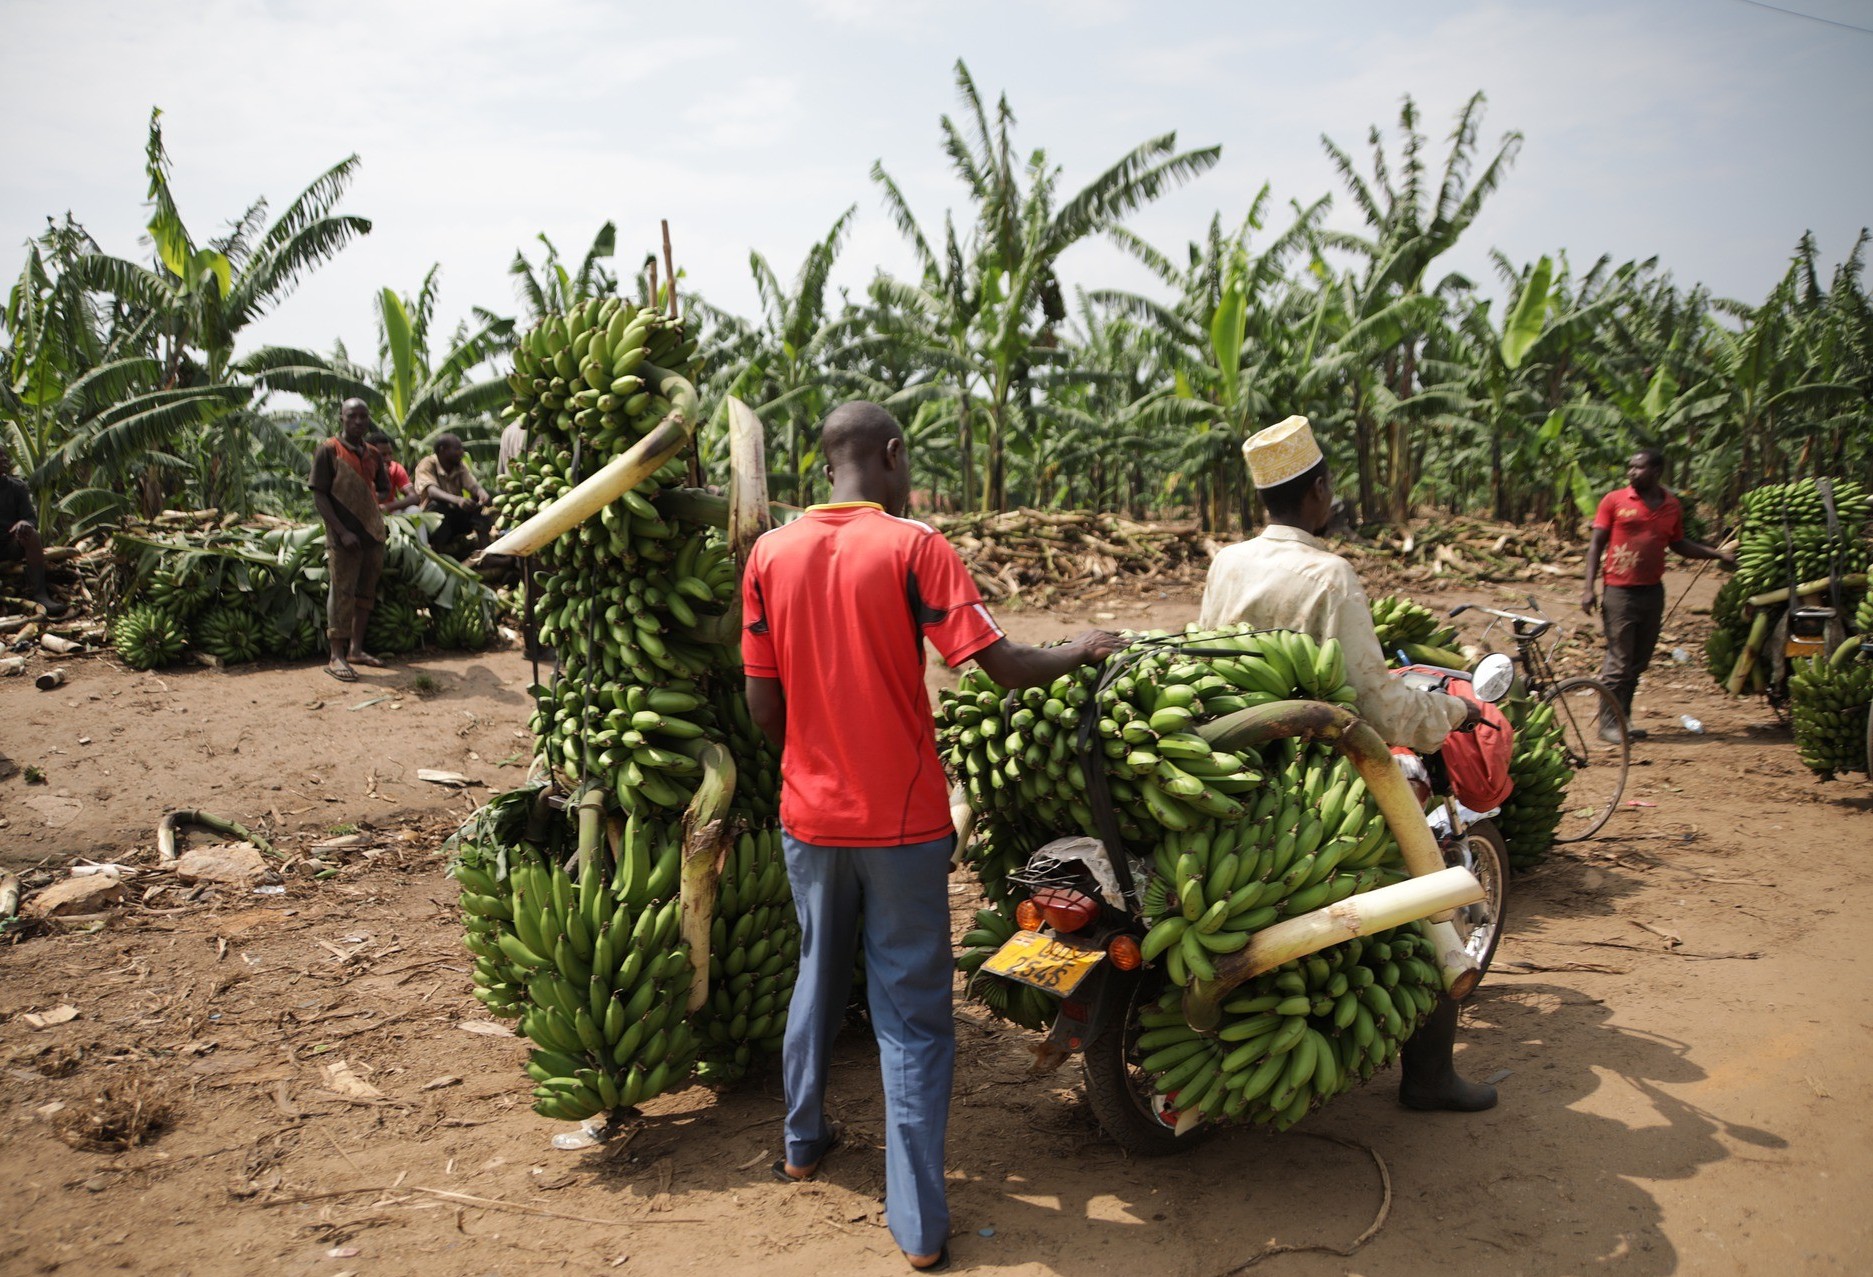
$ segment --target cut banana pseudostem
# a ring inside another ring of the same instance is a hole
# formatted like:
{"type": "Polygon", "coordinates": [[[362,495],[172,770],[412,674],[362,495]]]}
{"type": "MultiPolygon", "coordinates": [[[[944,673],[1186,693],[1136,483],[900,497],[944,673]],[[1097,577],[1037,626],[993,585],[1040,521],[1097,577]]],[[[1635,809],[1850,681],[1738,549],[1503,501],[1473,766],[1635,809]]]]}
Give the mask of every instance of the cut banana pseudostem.
{"type": "MultiPolygon", "coordinates": [[[[1225,715],[1284,700],[1314,699],[1349,705],[1354,701],[1338,643],[1319,645],[1303,634],[1230,629],[1137,635],[1136,655],[1101,689],[1097,670],[1081,669],[1045,687],[1009,692],[974,670],[940,698],[939,752],[965,789],[978,819],[964,858],[991,902],[961,942],[968,992],[1000,1016],[1034,1028],[1049,1023],[1059,1006],[1052,998],[981,969],[1014,929],[1013,912],[1025,890],[1010,878],[1042,843],[1070,834],[1098,836],[1077,743],[1086,728],[1128,851],[1151,871],[1143,883],[1144,957],[1167,975],[1172,991],[1146,1014],[1136,1065],[1175,1106],[1213,1120],[1262,1121],[1284,1127],[1389,1062],[1443,987],[1433,947],[1415,926],[1339,945],[1254,978],[1229,997],[1218,1034],[1200,1037],[1182,1017],[1182,985],[1213,973],[1217,959],[1245,948],[1257,929],[1407,877],[1393,834],[1356,770],[1330,745],[1287,739],[1232,753],[1213,748],[1199,729],[1225,715]]],[[[1417,636],[1448,642],[1434,627],[1417,636]]]]}

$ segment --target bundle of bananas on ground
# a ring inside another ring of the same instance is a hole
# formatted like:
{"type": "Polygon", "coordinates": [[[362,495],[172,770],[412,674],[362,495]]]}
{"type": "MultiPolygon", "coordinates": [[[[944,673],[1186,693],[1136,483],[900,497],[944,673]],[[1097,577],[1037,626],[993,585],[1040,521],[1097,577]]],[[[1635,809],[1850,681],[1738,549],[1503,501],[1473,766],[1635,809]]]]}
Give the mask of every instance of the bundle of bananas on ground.
{"type": "Polygon", "coordinates": [[[1541,862],[1551,848],[1573,772],[1565,754],[1563,733],[1552,705],[1514,696],[1500,705],[1514,730],[1514,746],[1509,767],[1513,789],[1494,821],[1505,839],[1511,868],[1527,869],[1541,862]]]}
{"type": "Polygon", "coordinates": [[[407,583],[399,576],[387,574],[379,584],[374,604],[366,620],[365,643],[367,650],[383,654],[400,654],[419,650],[429,636],[429,616],[412,595],[407,583]]]}
{"type": "Polygon", "coordinates": [[[486,647],[493,637],[495,621],[492,601],[486,598],[458,599],[452,607],[431,609],[435,640],[439,646],[452,650],[477,651],[486,647]]]}
{"type": "Polygon", "coordinates": [[[1825,779],[1843,772],[1865,772],[1868,767],[1868,713],[1873,701],[1873,661],[1861,653],[1861,640],[1856,636],[1831,657],[1819,656],[1795,662],[1790,678],[1791,708],[1795,742],[1803,762],[1825,779]]]}
{"type": "Polygon", "coordinates": [[[1468,663],[1458,649],[1458,632],[1453,626],[1441,625],[1433,610],[1402,596],[1384,596],[1370,603],[1370,614],[1381,650],[1389,662],[1402,650],[1410,661],[1454,668],[1468,668],[1468,663]]]}
{"type": "Polygon", "coordinates": [[[229,664],[249,662],[258,658],[263,646],[263,623],[250,606],[231,596],[207,608],[196,616],[189,631],[192,646],[229,664]]]}
{"type": "MultiPolygon", "coordinates": [[[[1866,490],[1853,479],[1830,480],[1834,520],[1830,523],[1826,499],[1818,482],[1810,479],[1759,487],[1743,496],[1736,573],[1720,590],[1712,608],[1713,632],[1704,645],[1707,665],[1716,680],[1729,682],[1748,644],[1752,618],[1743,612],[1746,599],[1799,584],[1864,574],[1873,555],[1873,542],[1868,536],[1869,505],[1866,490]]],[[[1747,675],[1747,690],[1762,691],[1771,685],[1778,660],[1770,642],[1759,642],[1757,657],[1747,675]]],[[[1787,607],[1784,601],[1769,606],[1771,626],[1787,607]]],[[[1860,594],[1857,587],[1845,592],[1850,609],[1860,594]]]]}
{"type": "Polygon", "coordinates": [[[1160,1088],[1212,1117],[1288,1122],[1389,1059],[1427,1010],[1441,978],[1420,956],[1415,929],[1341,946],[1253,981],[1230,999],[1220,1051],[1201,1044],[1173,1005],[1187,981],[1212,975],[1216,958],[1243,948],[1257,929],[1404,877],[1399,848],[1352,764],[1328,746],[1281,739],[1259,749],[1219,752],[1194,729],[1224,714],[1293,698],[1352,703],[1337,643],[1318,645],[1302,634],[1231,629],[1141,636],[1117,675],[1078,670],[1043,688],[1008,693],[974,670],[941,699],[938,746],[978,812],[977,835],[964,856],[995,907],[979,911],[959,959],[971,994],[997,1014],[1033,1028],[1048,1022],[1058,1005],[1044,995],[980,970],[1013,931],[1013,909],[1027,890],[1010,877],[1041,844],[1066,835],[1098,836],[1077,745],[1083,726],[1112,797],[1120,833],[1143,879],[1144,957],[1163,966],[1172,1000],[1148,1022],[1158,1034],[1144,1064],[1160,1088]],[[1248,1079],[1274,1057],[1296,1071],[1292,1084],[1279,1086],[1273,1067],[1251,1088],[1248,1079]],[[1306,1071],[1288,1053],[1305,1049],[1306,1071]]]}
{"type": "MultiPolygon", "coordinates": [[[[322,524],[277,525],[219,528],[204,531],[118,532],[114,542],[128,581],[121,600],[124,614],[143,604],[159,609],[187,633],[202,635],[193,645],[226,661],[252,660],[263,654],[290,659],[305,659],[326,651],[326,537],[322,524]],[[253,617],[251,626],[222,615],[208,616],[229,610],[253,617]]],[[[468,568],[429,549],[421,536],[424,515],[393,515],[386,518],[385,565],[366,645],[391,653],[421,648],[427,637],[426,609],[465,611],[458,625],[439,637],[443,646],[483,647],[492,635],[496,596],[468,568]]],[[[165,664],[178,660],[186,653],[161,644],[143,645],[139,657],[161,656],[165,664]]]]}
{"type": "Polygon", "coordinates": [[[1224,1017],[1214,1036],[1199,1036],[1185,1020],[1181,989],[1170,989],[1155,1008],[1141,1015],[1140,1065],[1176,1112],[1200,1112],[1205,1118],[1266,1123],[1284,1130],[1316,1107],[1385,1068],[1430,1013],[1443,987],[1431,940],[1414,924],[1350,941],[1285,964],[1239,986],[1224,1005],[1224,1017]]]}
{"type": "Polygon", "coordinates": [[[144,670],[165,666],[181,659],[187,649],[188,637],[182,622],[166,609],[153,603],[132,605],[120,613],[113,622],[110,630],[112,642],[121,660],[132,668],[144,670]]]}
{"type": "Polygon", "coordinates": [[[1873,590],[1870,590],[1861,600],[1855,612],[1851,627],[1853,633],[1864,636],[1873,634],[1873,590]]]}
{"type": "MultiPolygon", "coordinates": [[[[535,688],[536,759],[568,798],[564,812],[524,796],[502,796],[464,840],[460,874],[478,998],[519,1023],[537,1048],[528,1065],[539,1113],[564,1120],[630,1106],[698,1076],[726,1082],[779,1046],[797,967],[799,936],[778,835],[778,756],[748,715],[740,666],[736,571],[721,532],[665,517],[657,502],[690,474],[680,453],[650,478],[536,553],[532,583],[541,639],[558,654],[556,678],[535,688]],[[685,860],[686,840],[711,827],[723,831],[719,878],[713,855],[685,860]]],[[[543,321],[519,343],[508,417],[526,421],[531,451],[504,476],[496,504],[505,523],[529,518],[669,419],[695,422],[696,394],[686,378],[694,348],[678,320],[610,298],[543,321]]]]}

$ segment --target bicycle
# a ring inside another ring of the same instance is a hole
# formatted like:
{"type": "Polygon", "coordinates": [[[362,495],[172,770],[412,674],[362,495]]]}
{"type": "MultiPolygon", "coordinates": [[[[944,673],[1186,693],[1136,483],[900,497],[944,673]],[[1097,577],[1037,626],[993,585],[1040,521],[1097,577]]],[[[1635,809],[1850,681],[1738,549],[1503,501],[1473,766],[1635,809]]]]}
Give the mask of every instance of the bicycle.
{"type": "Polygon", "coordinates": [[[1554,838],[1559,843],[1579,842],[1593,836],[1607,823],[1622,797],[1630,760],[1630,740],[1625,712],[1608,686],[1589,676],[1572,676],[1557,679],[1547,651],[1538,642],[1559,624],[1542,614],[1539,603],[1530,595],[1529,605],[1537,615],[1530,616],[1467,603],[1450,609],[1451,618],[1475,609],[1494,618],[1484,632],[1484,642],[1499,623],[1507,622],[1518,651],[1528,698],[1552,708],[1566,760],[1573,773],[1554,838]]]}

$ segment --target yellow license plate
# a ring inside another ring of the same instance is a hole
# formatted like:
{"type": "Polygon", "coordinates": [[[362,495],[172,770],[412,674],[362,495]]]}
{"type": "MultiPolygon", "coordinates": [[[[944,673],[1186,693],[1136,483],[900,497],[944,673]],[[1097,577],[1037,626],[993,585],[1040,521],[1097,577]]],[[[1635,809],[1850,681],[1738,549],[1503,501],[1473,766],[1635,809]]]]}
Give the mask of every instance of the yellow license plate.
{"type": "Polygon", "coordinates": [[[1078,948],[1031,931],[1017,931],[984,965],[982,969],[1061,997],[1069,995],[1104,958],[1103,951],[1078,948]]]}

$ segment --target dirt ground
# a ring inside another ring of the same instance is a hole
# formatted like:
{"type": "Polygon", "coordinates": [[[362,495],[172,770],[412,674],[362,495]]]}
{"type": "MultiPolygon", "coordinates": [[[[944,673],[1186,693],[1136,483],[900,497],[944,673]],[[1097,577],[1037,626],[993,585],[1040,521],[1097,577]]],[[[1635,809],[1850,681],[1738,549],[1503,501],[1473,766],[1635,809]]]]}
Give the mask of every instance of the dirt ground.
{"type": "MultiPolygon", "coordinates": [[[[188,897],[172,886],[102,927],[0,947],[0,1273],[318,1274],[765,1273],[783,1277],[904,1272],[880,1217],[882,1113],[873,1047],[860,1029],[844,1036],[832,1088],[849,1140],[814,1185],[781,1187],[765,1173],[779,1146],[779,1078],[767,1072],[722,1095],[694,1088],[649,1103],[644,1121],[608,1148],[557,1153],[517,1068],[525,1050],[473,1002],[438,840],[485,789],[443,790],[415,780],[416,767],[455,769],[499,789],[522,778],[528,669],[515,653],[426,659],[343,689],[312,668],[145,675],[82,660],[56,693],[0,681],[0,752],[45,771],[45,784],[0,778],[0,846],[12,866],[83,856],[148,864],[153,821],[168,806],[200,806],[266,829],[288,855],[355,825],[363,834],[331,878],[288,875],[284,894],[188,897]],[[140,1147],[110,1153],[68,1146],[105,1095],[114,1112],[156,1122],[140,1147]],[[26,1016],[67,1006],[77,1017],[36,1029],[26,1016]],[[437,684],[423,697],[408,689],[422,670],[437,684]]],[[[1459,1066],[1501,1087],[1501,1106],[1478,1116],[1408,1114],[1383,1076],[1284,1135],[1234,1131],[1177,1160],[1129,1161],[1093,1126],[1074,1071],[1031,1077],[1027,1037],[963,1005],[949,1157],[957,1268],[1003,1274],[1225,1274],[1279,1244],[1257,1270],[1292,1274],[1863,1273],[1871,1265],[1867,1057],[1873,1000],[1859,911],[1873,895],[1873,790],[1860,779],[1823,784],[1807,773],[1761,701],[1727,702],[1698,668],[1672,668],[1668,655],[1641,693],[1639,724],[1652,730],[1607,835],[1516,879],[1509,936],[1464,1021],[1459,1066]]],[[[1025,639],[1108,626],[1180,624],[1195,614],[1192,597],[1003,617],[1025,639]]],[[[1706,578],[1667,626],[1666,649],[1701,638],[1690,610],[1709,600],[1706,578]]],[[[953,898],[959,932],[975,902],[960,883],[953,898]]],[[[1547,596],[1553,614],[1570,616],[1565,588],[1547,596]]],[[[1485,586],[1464,597],[1515,601],[1485,586]]]]}

